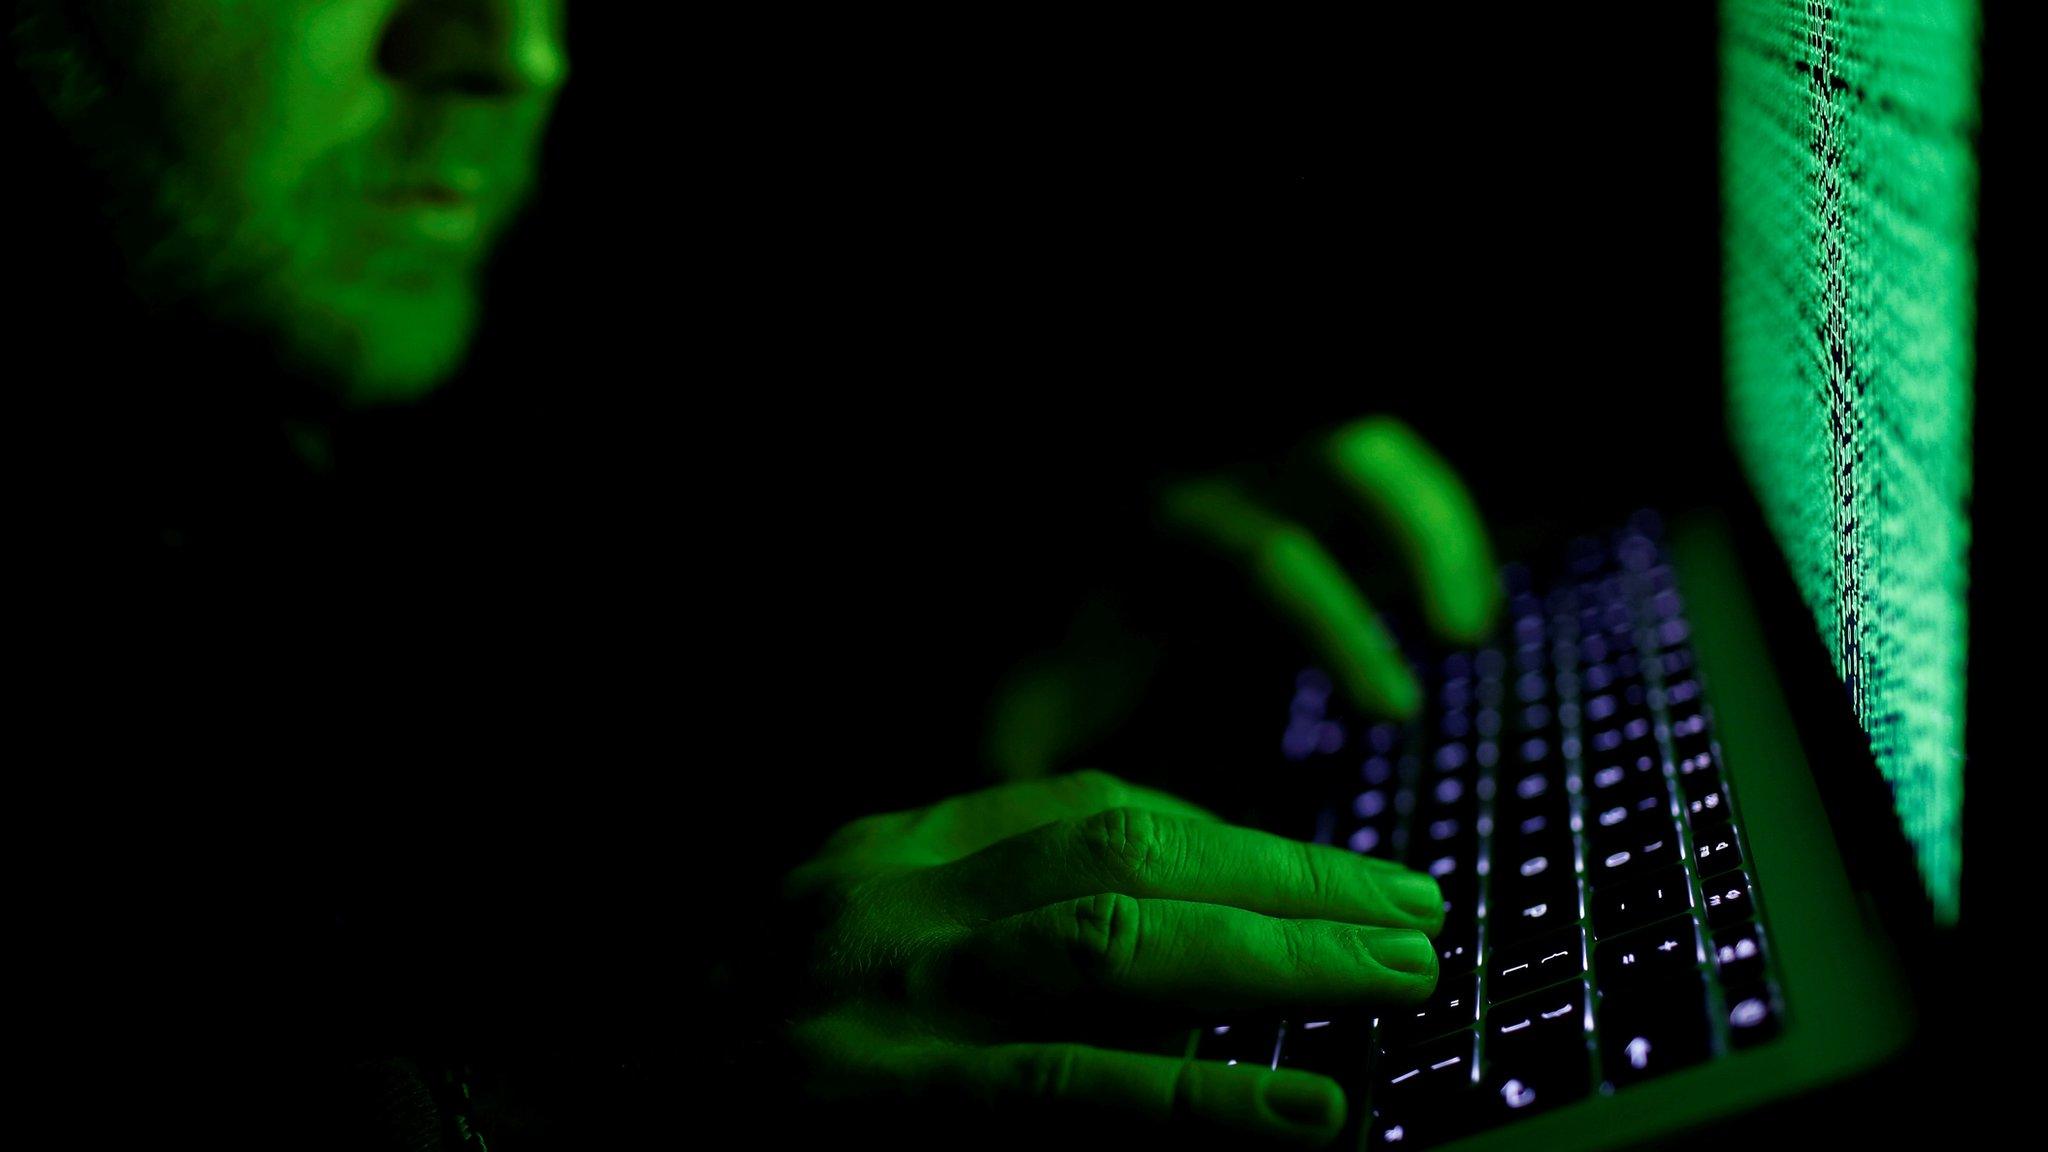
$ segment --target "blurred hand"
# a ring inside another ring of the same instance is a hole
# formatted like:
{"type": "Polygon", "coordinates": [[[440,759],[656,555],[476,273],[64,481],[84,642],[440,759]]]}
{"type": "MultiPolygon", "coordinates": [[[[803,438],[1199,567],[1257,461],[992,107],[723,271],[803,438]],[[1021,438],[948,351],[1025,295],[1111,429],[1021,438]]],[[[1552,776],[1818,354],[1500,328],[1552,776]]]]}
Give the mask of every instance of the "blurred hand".
{"type": "MultiPolygon", "coordinates": [[[[1406,718],[1421,705],[1421,693],[1406,660],[1361,588],[1363,571],[1346,569],[1335,556],[1369,536],[1384,542],[1415,592],[1427,624],[1444,641],[1470,645],[1489,634],[1499,610],[1498,569],[1474,502],[1450,466],[1411,430],[1391,417],[1373,417],[1340,427],[1252,479],[1244,472],[1179,479],[1160,488],[1155,515],[1165,535],[1238,574],[1250,608],[1262,610],[1301,640],[1309,655],[1330,672],[1353,704],[1372,718],[1406,718]]],[[[1121,722],[1139,700],[1156,649],[1098,603],[1083,611],[1058,652],[1021,662],[997,695],[988,733],[988,760],[1002,777],[1042,777],[1121,722]]],[[[1202,627],[1230,609],[1226,604],[1204,607],[1215,614],[1202,627]]],[[[1126,591],[1141,599],[1156,589],[1126,591]]]]}
{"type": "MultiPolygon", "coordinates": [[[[1290,514],[1231,478],[1213,477],[1180,483],[1166,490],[1160,512],[1167,526],[1207,546],[1249,576],[1263,603],[1308,643],[1358,705],[1376,716],[1406,717],[1420,705],[1420,691],[1404,659],[1351,575],[1338,565],[1327,542],[1290,514]]],[[[1319,475],[1291,484],[1298,500],[1312,504],[1324,492],[1333,493],[1384,526],[1412,580],[1430,626],[1445,640],[1470,644],[1484,638],[1498,610],[1499,589],[1494,561],[1476,507],[1451,468],[1406,426],[1383,416],[1350,424],[1329,435],[1309,457],[1319,475]]]]}
{"type": "Polygon", "coordinates": [[[1434,989],[1438,961],[1427,937],[1442,926],[1441,896],[1435,880],[1388,863],[1226,824],[1185,801],[1095,772],[972,792],[923,809],[874,816],[849,824],[788,878],[787,891],[815,932],[808,970],[811,1004],[792,1029],[808,1089],[832,1099],[911,1104],[901,1115],[1030,1126],[1089,1140],[1113,1129],[1184,1125],[1261,1140],[1321,1145],[1339,1132],[1347,1106],[1335,1082],[1307,1072],[1223,1065],[1116,1047],[1114,1037],[1180,1029],[1247,1009],[1332,1011],[1414,1003],[1434,989]]]}

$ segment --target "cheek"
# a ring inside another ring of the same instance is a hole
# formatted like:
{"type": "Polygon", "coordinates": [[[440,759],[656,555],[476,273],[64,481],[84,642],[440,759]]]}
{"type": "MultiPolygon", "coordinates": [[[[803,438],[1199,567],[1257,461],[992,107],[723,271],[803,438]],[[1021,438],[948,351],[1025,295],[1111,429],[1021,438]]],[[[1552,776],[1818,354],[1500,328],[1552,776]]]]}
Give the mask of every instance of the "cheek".
{"type": "Polygon", "coordinates": [[[270,107],[253,143],[248,174],[261,189],[293,189],[349,144],[372,137],[390,116],[391,93],[375,65],[378,46],[396,0],[302,0],[284,7],[295,15],[276,18],[290,27],[278,31],[270,46],[261,88],[270,107]]]}
{"type": "Polygon", "coordinates": [[[253,217],[281,209],[350,142],[371,134],[389,113],[390,95],[376,68],[377,47],[399,0],[180,0],[152,5],[138,28],[138,56],[151,98],[161,99],[173,151],[222,208],[253,217]]]}

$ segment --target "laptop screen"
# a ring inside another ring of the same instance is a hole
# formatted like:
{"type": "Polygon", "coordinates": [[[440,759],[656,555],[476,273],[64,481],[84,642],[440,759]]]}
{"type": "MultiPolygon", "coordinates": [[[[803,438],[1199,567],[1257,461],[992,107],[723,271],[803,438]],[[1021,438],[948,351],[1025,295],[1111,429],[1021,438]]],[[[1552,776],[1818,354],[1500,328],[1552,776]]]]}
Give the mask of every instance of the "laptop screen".
{"type": "Polygon", "coordinates": [[[1978,11],[1974,0],[1726,0],[1721,17],[1724,316],[1729,418],[1736,451],[1833,657],[1893,797],[1938,919],[1953,924],[1959,906],[1974,309],[1978,11]]]}

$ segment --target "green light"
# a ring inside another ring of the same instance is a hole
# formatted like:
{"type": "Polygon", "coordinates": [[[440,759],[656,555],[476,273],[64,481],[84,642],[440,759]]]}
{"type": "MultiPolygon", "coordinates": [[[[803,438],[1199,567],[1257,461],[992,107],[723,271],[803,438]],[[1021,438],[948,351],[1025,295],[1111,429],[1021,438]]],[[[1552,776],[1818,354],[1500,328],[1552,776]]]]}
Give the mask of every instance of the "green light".
{"type": "Polygon", "coordinates": [[[1721,26],[1726,356],[1732,437],[1873,745],[1940,920],[1953,923],[1959,910],[1974,291],[1978,11],[1973,0],[1725,0],[1721,26]]]}
{"type": "Polygon", "coordinates": [[[134,292],[158,314],[188,313],[248,336],[355,407],[403,404],[423,399],[458,370],[478,326],[484,262],[536,188],[541,143],[567,73],[564,0],[525,0],[487,5],[398,4],[383,0],[138,0],[106,5],[20,0],[11,39],[20,66],[96,175],[134,292]]]}

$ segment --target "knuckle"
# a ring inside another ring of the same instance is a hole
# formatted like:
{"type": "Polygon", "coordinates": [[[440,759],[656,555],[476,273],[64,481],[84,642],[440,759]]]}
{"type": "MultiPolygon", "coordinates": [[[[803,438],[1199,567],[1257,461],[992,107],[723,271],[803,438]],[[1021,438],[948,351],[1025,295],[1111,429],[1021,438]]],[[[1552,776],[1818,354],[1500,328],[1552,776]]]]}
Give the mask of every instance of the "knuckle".
{"type": "Polygon", "coordinates": [[[1123,982],[1134,966],[1141,935],[1141,908],[1137,900],[1125,894],[1105,893],[1075,901],[1070,926],[1075,966],[1085,980],[1096,985],[1113,986],[1123,982]]]}
{"type": "MultiPolygon", "coordinates": [[[[1309,973],[1319,967],[1329,936],[1316,921],[1290,920],[1279,921],[1281,955],[1288,971],[1295,974],[1309,973]]],[[[1356,939],[1356,933],[1340,932],[1336,934],[1347,953],[1347,959],[1370,958],[1361,941],[1356,939]]]]}
{"type": "Polygon", "coordinates": [[[1182,1062],[1175,1072],[1165,1113],[1171,1120],[1184,1121],[1201,1115],[1204,1110],[1204,1093],[1205,1081],[1199,1064],[1191,1060],[1182,1062]]]}
{"type": "Polygon", "coordinates": [[[1299,843],[1294,850],[1299,861],[1301,880],[1312,906],[1322,908],[1328,904],[1334,892],[1336,878],[1332,870],[1331,862],[1324,854],[1314,851],[1311,845],[1299,843]]]}
{"type": "Polygon", "coordinates": [[[896,814],[876,814],[854,820],[838,828],[826,842],[821,851],[825,855],[850,854],[885,840],[897,825],[896,814]]]}
{"type": "Polygon", "coordinates": [[[1106,879],[1113,887],[1141,884],[1153,874],[1164,853],[1165,833],[1163,822],[1148,811],[1127,807],[1115,807],[1085,818],[1081,826],[1081,840],[1106,879]]]}
{"type": "Polygon", "coordinates": [[[1321,544],[1309,529],[1297,524],[1289,523],[1275,526],[1264,535],[1260,543],[1259,558],[1267,568],[1269,577],[1280,580],[1288,573],[1290,565],[1297,565],[1311,561],[1322,552],[1321,544]]]}
{"type": "Polygon", "coordinates": [[[1063,1099],[1071,1093],[1081,1062],[1081,1047],[1074,1044],[1055,1044],[1033,1049],[1023,1054],[1016,1067],[1018,1094],[1029,1100],[1052,1101],[1063,1099]]]}
{"type": "Polygon", "coordinates": [[[1128,786],[1120,779],[1106,772],[1090,769],[1076,772],[1062,778],[1075,801],[1091,810],[1101,810],[1120,806],[1126,803],[1129,796],[1128,786]]]}
{"type": "Polygon", "coordinates": [[[1325,441],[1326,451],[1338,459],[1387,450],[1390,446],[1397,449],[1415,440],[1415,433],[1395,417],[1379,414],[1353,420],[1336,429],[1325,441]]]}
{"type": "Polygon", "coordinates": [[[1276,927],[1280,959],[1287,973],[1291,974],[1298,973],[1303,969],[1303,943],[1299,923],[1292,920],[1280,920],[1276,927]]]}

